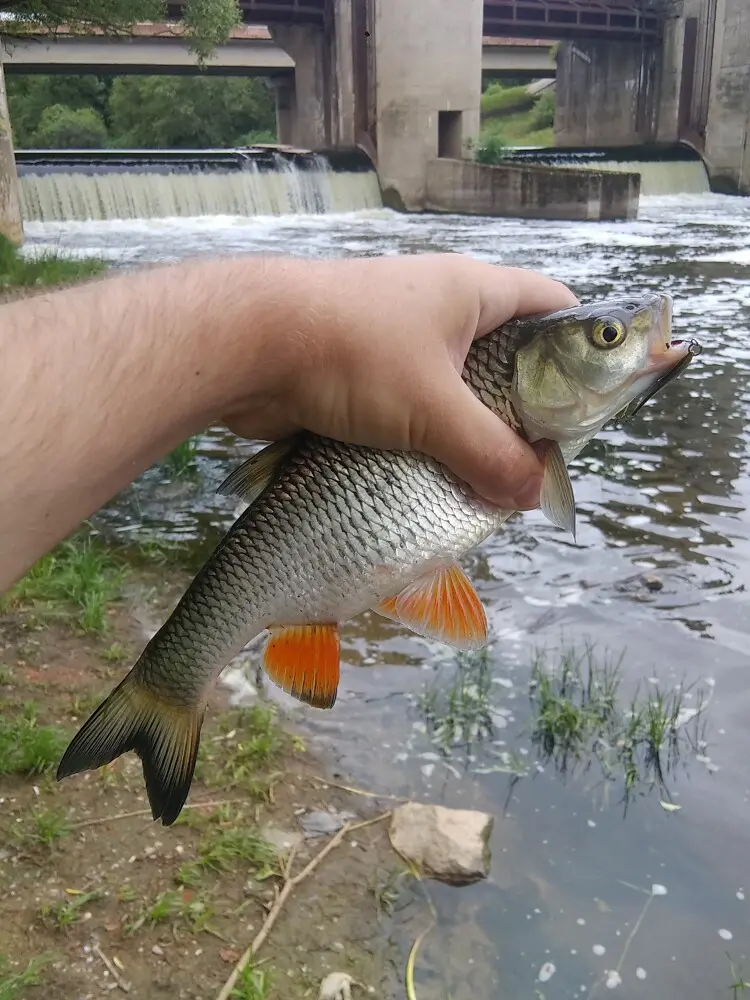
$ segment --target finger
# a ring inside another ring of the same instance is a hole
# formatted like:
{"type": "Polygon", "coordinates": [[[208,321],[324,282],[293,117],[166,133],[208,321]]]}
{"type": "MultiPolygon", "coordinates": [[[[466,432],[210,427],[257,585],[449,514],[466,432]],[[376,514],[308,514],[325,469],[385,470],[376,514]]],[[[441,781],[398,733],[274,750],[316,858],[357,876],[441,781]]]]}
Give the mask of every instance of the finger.
{"type": "Polygon", "coordinates": [[[476,337],[482,336],[514,317],[555,311],[579,305],[579,301],[572,291],[564,284],[538,272],[529,269],[505,267],[501,268],[490,264],[483,264],[481,282],[479,287],[480,301],[480,314],[477,326],[476,337]]]}
{"type": "Polygon", "coordinates": [[[412,447],[440,461],[484,498],[502,507],[512,509],[530,509],[538,505],[543,471],[543,465],[534,450],[478,399],[456,373],[451,372],[425,397],[420,408],[419,423],[413,436],[412,447]]]}

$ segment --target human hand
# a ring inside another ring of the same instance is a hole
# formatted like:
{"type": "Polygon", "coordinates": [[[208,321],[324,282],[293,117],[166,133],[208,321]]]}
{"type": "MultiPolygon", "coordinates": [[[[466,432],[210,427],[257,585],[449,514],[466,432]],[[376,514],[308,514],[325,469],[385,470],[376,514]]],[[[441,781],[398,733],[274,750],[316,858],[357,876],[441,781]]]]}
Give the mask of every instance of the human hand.
{"type": "Polygon", "coordinates": [[[287,359],[275,368],[263,401],[241,399],[223,416],[232,431],[247,437],[275,440],[300,429],[375,448],[419,451],[434,457],[486,498],[504,508],[527,509],[537,506],[544,467],[534,450],[476,398],[459,376],[471,342],[515,316],[571,307],[578,301],[567,287],[532,270],[494,266],[457,253],[319,261],[294,261],[295,292],[289,295],[290,334],[277,353],[287,359]]]}

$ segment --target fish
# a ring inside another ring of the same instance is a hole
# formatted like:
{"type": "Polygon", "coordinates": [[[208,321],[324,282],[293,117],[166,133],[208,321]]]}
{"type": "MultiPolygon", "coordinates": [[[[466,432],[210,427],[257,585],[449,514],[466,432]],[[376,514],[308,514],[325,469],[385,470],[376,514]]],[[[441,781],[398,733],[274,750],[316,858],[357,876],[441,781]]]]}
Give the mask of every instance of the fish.
{"type": "MultiPolygon", "coordinates": [[[[514,512],[494,506],[434,459],[416,452],[375,450],[303,431],[268,445],[232,472],[217,491],[248,504],[205,563],[166,622],[149,641],[134,666],[76,733],[59,763],[57,780],[103,766],[132,749],[140,758],[153,818],[168,826],[176,820],[190,791],[208,699],[225,665],[254,638],[268,632],[261,665],[274,683],[300,701],[323,710],[334,706],[340,679],[340,626],[369,608],[419,634],[466,650],[488,643],[488,621],[480,598],[458,561],[498,530],[514,512]]],[[[542,442],[544,469],[540,506],[547,519],[576,537],[575,501],[567,465],[613,416],[634,413],[700,351],[699,344],[672,339],[672,298],[651,292],[511,320],[472,344],[461,375],[478,398],[528,442],[542,442]]]]}

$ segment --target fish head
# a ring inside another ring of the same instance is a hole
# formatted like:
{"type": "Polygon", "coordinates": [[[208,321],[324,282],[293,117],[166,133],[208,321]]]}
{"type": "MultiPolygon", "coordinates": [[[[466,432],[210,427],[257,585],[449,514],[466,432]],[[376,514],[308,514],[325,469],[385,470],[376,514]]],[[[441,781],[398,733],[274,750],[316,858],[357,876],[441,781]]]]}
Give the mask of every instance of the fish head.
{"type": "Polygon", "coordinates": [[[595,435],[610,418],[625,412],[632,413],[682,369],[699,349],[697,345],[672,339],[672,298],[663,293],[647,293],[637,296],[613,299],[518,321],[519,346],[515,354],[512,390],[513,406],[529,440],[549,439],[559,442],[565,453],[565,443],[578,446],[595,435]]]}

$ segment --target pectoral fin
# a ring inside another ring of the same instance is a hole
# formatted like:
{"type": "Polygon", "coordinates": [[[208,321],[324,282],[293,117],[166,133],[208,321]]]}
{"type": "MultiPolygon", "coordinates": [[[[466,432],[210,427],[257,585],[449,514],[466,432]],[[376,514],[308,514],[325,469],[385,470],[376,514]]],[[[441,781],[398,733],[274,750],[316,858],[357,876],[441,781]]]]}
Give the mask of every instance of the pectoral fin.
{"type": "Polygon", "coordinates": [[[228,496],[236,496],[251,505],[255,502],[275,478],[279,467],[295,444],[295,437],[290,437],[270,444],[258,452],[232,472],[217,488],[217,494],[228,496]]]}
{"type": "Polygon", "coordinates": [[[540,496],[540,507],[547,518],[555,525],[572,533],[574,541],[576,537],[576,515],[574,494],[568,471],[559,444],[551,441],[545,453],[545,467],[540,496]]]}
{"type": "Polygon", "coordinates": [[[334,624],[316,624],[284,627],[273,627],[263,655],[263,667],[270,678],[284,690],[299,700],[319,708],[331,708],[336,700],[340,671],[340,650],[338,625],[334,624]]]}
{"type": "Polygon", "coordinates": [[[437,639],[455,647],[467,649],[481,647],[487,640],[487,621],[483,606],[473,586],[461,568],[456,563],[441,568],[409,585],[396,596],[380,602],[374,609],[380,614],[404,625],[418,634],[437,639]]]}

